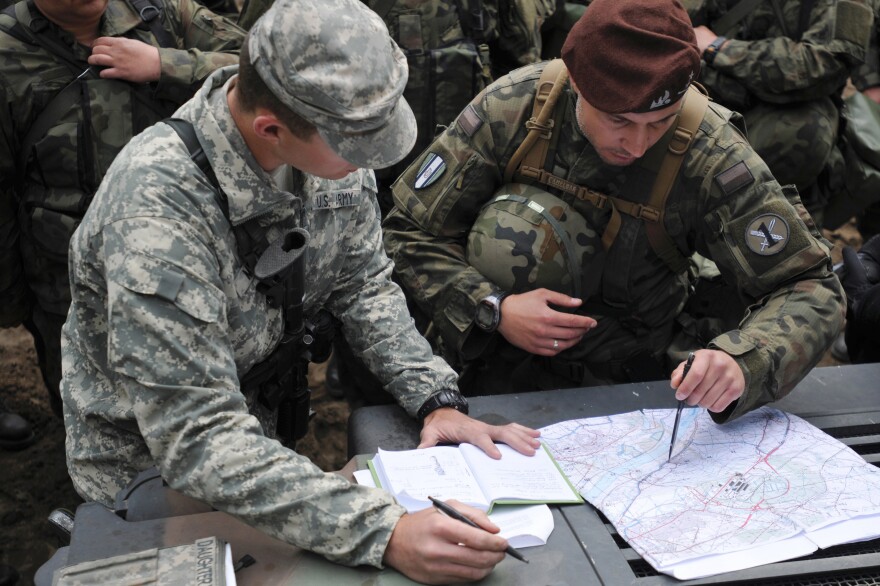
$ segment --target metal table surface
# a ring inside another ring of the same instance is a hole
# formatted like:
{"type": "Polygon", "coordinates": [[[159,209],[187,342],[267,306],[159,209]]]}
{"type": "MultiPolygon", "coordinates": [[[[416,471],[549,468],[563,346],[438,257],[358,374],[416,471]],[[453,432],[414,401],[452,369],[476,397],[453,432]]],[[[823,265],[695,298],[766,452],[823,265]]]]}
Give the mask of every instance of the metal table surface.
{"type": "MultiPolygon", "coordinates": [[[[619,537],[613,527],[590,505],[553,507],[557,526],[547,546],[525,550],[532,563],[528,567],[513,560],[505,560],[485,583],[490,584],[665,585],[683,582],[657,573],[619,537]]],[[[850,446],[870,463],[880,466],[880,364],[815,368],[786,398],[770,405],[800,416],[850,446]]],[[[627,412],[643,408],[671,408],[677,405],[667,380],[655,382],[470,398],[470,413],[477,419],[491,423],[518,422],[534,428],[565,420],[627,412]]],[[[685,582],[689,584],[744,584],[766,586],[825,585],[880,585],[880,539],[867,542],[832,547],[802,558],[685,582]]],[[[384,449],[411,449],[417,445],[419,427],[396,404],[360,408],[351,415],[349,423],[349,454],[373,454],[380,446],[384,449]]]]}
{"type": "MultiPolygon", "coordinates": [[[[70,564],[148,548],[189,543],[212,534],[230,543],[234,560],[253,553],[256,563],[235,573],[240,585],[389,586],[414,584],[393,569],[347,568],[269,537],[227,514],[202,506],[179,516],[144,514],[134,519],[133,506],[125,521],[101,505],[90,503],[78,507],[71,546],[62,548],[38,571],[34,581],[39,586],[51,584],[54,569],[70,564]]],[[[555,528],[546,546],[524,549],[529,565],[507,556],[481,584],[487,586],[588,585],[669,585],[681,582],[657,573],[618,536],[612,526],[590,505],[552,506],[555,528]]],[[[773,406],[803,417],[845,443],[874,465],[880,465],[880,364],[815,369],[788,397],[773,406]]],[[[471,398],[471,414],[481,420],[494,423],[516,421],[534,427],[577,418],[626,412],[642,408],[669,408],[677,405],[667,381],[659,382],[471,398]]],[[[880,585],[880,539],[863,543],[838,546],[819,551],[807,557],[686,582],[690,584],[744,584],[760,586],[880,585]]],[[[419,427],[399,407],[388,405],[357,409],[349,420],[349,450],[354,456],[343,472],[365,467],[366,455],[375,453],[380,446],[386,449],[409,449],[417,446],[419,427]]],[[[160,512],[179,509],[174,491],[143,492],[144,512],[155,506],[160,512]]]]}

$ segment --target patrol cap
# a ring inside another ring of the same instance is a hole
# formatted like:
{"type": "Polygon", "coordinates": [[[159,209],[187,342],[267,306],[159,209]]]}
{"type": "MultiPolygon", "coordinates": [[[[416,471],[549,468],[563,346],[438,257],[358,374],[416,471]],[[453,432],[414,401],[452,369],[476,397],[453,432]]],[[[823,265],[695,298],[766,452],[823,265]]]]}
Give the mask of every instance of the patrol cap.
{"type": "Polygon", "coordinates": [[[380,168],[392,165],[407,155],[415,143],[417,131],[414,115],[402,94],[408,78],[408,69],[405,56],[391,38],[382,19],[358,0],[278,0],[254,23],[249,36],[248,47],[251,62],[260,77],[274,95],[294,112],[313,124],[332,150],[348,162],[366,168],[380,168]]]}
{"type": "Polygon", "coordinates": [[[568,34],[562,50],[562,57],[582,97],[595,108],[606,113],[643,113],[669,106],[684,96],[689,85],[699,75],[701,58],[690,18],[678,0],[594,0],[568,34]]]}

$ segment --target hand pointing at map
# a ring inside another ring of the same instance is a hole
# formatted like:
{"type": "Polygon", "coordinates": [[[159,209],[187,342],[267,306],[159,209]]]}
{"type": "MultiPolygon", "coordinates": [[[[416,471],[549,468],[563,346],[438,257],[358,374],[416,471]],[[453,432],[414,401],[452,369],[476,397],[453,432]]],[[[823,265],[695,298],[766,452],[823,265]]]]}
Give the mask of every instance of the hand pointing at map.
{"type": "Polygon", "coordinates": [[[739,364],[728,354],[718,350],[704,349],[696,352],[693,364],[685,381],[682,378],[685,362],[681,362],[671,375],[671,387],[676,390],[675,399],[685,401],[688,405],[702,407],[712,412],[721,412],[742,395],[745,388],[745,378],[739,364]]]}

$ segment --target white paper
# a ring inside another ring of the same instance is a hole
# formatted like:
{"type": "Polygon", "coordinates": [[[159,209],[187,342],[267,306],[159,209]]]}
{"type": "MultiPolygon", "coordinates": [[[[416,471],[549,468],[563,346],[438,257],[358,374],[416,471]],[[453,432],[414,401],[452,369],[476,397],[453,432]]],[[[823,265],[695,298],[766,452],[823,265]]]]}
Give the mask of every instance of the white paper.
{"type": "Polygon", "coordinates": [[[656,570],[682,578],[695,578],[805,555],[816,549],[856,539],[880,537],[880,471],[840,442],[796,416],[764,407],[725,425],[715,424],[704,409],[686,409],[682,414],[678,438],[671,461],[667,462],[675,410],[653,410],[563,422],[543,428],[541,437],[562,469],[589,502],[602,511],[621,535],[656,570]]]}
{"type": "Polygon", "coordinates": [[[540,505],[508,505],[496,507],[489,516],[490,520],[500,528],[499,535],[507,539],[510,545],[517,549],[545,545],[554,528],[554,521],[551,509],[545,504],[540,505]]]}
{"type": "Polygon", "coordinates": [[[472,473],[457,447],[447,447],[443,446],[420,450],[390,451],[379,449],[376,458],[381,461],[381,466],[375,466],[382,487],[392,494],[408,512],[414,512],[431,506],[429,496],[442,500],[454,499],[485,511],[489,508],[489,504],[472,473]]]}
{"type": "Polygon", "coordinates": [[[225,580],[226,586],[237,586],[237,580],[235,575],[234,566],[232,555],[231,545],[228,542],[225,546],[225,580]]]}
{"type": "Polygon", "coordinates": [[[546,502],[571,500],[578,497],[543,447],[537,450],[533,456],[524,455],[504,444],[495,444],[503,456],[498,460],[492,459],[480,448],[470,444],[461,444],[459,448],[474,474],[489,501],[504,499],[530,500],[546,502]],[[529,474],[523,474],[526,469],[529,474]]]}

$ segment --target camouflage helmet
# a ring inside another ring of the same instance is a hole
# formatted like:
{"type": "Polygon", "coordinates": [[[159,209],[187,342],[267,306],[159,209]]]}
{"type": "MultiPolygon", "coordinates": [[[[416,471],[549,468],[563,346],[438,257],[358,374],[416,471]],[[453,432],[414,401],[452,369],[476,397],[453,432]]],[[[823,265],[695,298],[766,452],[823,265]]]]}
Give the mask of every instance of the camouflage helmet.
{"type": "Polygon", "coordinates": [[[579,298],[592,287],[584,287],[582,270],[603,252],[600,235],[590,226],[582,215],[560,198],[535,186],[515,183],[510,183],[501,187],[480,212],[468,236],[466,255],[468,263],[498,286],[511,293],[519,293],[540,288],[545,288],[579,298]]]}

